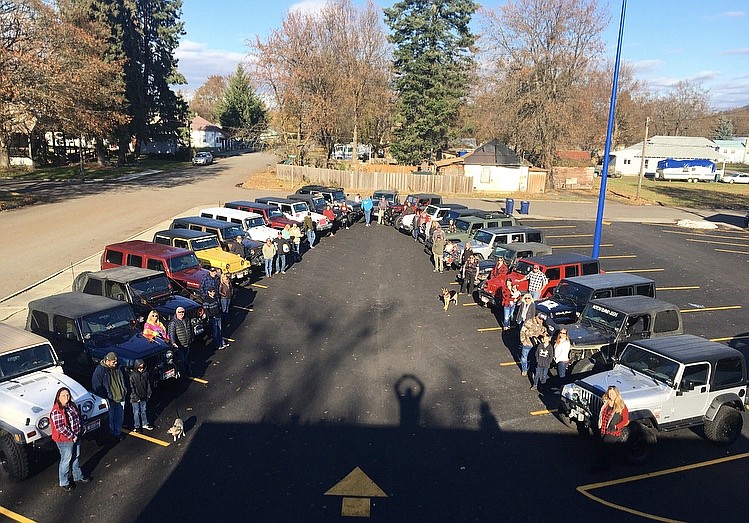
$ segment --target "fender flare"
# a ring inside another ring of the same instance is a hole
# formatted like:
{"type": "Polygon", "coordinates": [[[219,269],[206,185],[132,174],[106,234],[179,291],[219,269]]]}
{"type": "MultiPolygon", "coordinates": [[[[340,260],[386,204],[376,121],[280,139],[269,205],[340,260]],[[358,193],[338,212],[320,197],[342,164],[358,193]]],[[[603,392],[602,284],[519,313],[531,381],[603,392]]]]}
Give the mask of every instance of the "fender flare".
{"type": "Polygon", "coordinates": [[[727,405],[740,411],[743,411],[743,403],[737,394],[732,392],[718,395],[712,401],[705,414],[705,419],[709,421],[713,421],[721,406],[727,405]]]}

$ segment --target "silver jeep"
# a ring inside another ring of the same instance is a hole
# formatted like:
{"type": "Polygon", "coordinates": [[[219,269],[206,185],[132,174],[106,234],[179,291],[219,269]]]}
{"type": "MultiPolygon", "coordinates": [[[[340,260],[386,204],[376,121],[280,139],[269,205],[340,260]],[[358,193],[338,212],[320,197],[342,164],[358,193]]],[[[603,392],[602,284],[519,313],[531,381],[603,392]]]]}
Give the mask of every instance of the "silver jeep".
{"type": "Polygon", "coordinates": [[[627,457],[632,462],[641,462],[646,459],[659,432],[668,432],[702,425],[706,439],[717,445],[731,445],[742,432],[747,389],[747,374],[744,356],[733,348],[692,335],[677,335],[628,343],[611,370],[565,385],[562,390],[558,416],[566,423],[577,426],[582,432],[596,427],[604,393],[612,384],[618,388],[629,411],[629,425],[626,431],[627,457]]]}

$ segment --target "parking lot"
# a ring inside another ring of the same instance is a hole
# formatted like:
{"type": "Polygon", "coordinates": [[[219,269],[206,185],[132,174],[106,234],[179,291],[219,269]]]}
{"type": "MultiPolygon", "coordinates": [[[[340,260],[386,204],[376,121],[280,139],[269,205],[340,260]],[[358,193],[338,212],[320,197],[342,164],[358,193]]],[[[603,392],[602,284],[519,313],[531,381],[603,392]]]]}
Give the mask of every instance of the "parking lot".
{"type": "MultiPolygon", "coordinates": [[[[733,447],[716,448],[691,431],[675,432],[661,438],[651,460],[641,468],[622,465],[604,474],[590,474],[595,445],[555,419],[556,393],[531,391],[517,364],[516,333],[501,330],[492,312],[466,299],[444,312],[438,297],[440,287],[453,284],[454,272],[435,274],[421,246],[389,227],[356,227],[327,238],[285,275],[247,285],[235,298],[229,335],[233,346],[217,353],[210,345],[194,350],[196,380],[159,390],[150,403],[157,430],[144,436],[132,435],[115,447],[99,447],[94,441],[84,443],[82,464],[95,480],[70,494],[56,489],[56,452],[36,455],[31,479],[3,489],[1,507],[36,521],[99,519],[114,521],[214,520],[241,521],[333,520],[368,509],[371,518],[385,521],[595,519],[638,520],[644,517],[683,521],[731,518],[748,509],[743,478],[749,451],[749,426],[733,447]],[[175,444],[165,432],[178,414],[186,420],[187,438],[175,444]]],[[[684,313],[685,331],[729,344],[749,355],[743,277],[749,257],[749,234],[729,228],[706,232],[659,224],[612,222],[604,226],[600,265],[607,271],[630,271],[655,279],[659,297],[678,305],[684,313]]],[[[527,219],[522,223],[542,228],[555,251],[591,252],[593,222],[527,219]]]]}

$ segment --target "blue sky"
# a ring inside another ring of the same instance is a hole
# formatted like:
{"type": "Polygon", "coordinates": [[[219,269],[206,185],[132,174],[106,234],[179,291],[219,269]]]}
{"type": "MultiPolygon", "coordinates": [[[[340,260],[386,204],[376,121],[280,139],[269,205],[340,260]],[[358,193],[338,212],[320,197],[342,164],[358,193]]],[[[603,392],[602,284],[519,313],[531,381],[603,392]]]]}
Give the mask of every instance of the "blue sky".
{"type": "MultiPolygon", "coordinates": [[[[713,108],[720,109],[749,105],[749,2],[745,0],[628,0],[621,59],[634,64],[637,77],[657,92],[667,89],[680,80],[698,81],[708,91],[713,108]]],[[[189,85],[180,87],[187,92],[193,91],[205,82],[208,76],[215,74],[224,75],[233,72],[238,62],[247,60],[247,42],[257,35],[264,39],[273,29],[280,27],[281,20],[290,9],[319,10],[325,0],[308,0],[297,2],[278,0],[183,0],[183,17],[186,33],[177,52],[180,70],[186,77],[189,85]]],[[[608,56],[615,57],[621,7],[621,0],[613,0],[608,7],[612,20],[604,35],[608,56]]],[[[488,0],[480,3],[486,8],[495,9],[503,2],[488,0]]],[[[375,0],[378,5],[386,7],[394,4],[393,0],[375,0]]],[[[360,5],[364,0],[354,0],[360,5]]]]}

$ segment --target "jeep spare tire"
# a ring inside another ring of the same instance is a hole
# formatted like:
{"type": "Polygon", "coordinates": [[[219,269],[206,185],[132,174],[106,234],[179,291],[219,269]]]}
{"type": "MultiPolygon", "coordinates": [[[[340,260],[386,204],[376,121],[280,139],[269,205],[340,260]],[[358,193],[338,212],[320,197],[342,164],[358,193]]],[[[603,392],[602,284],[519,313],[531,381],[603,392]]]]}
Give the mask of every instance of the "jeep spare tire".
{"type": "Polygon", "coordinates": [[[5,431],[0,431],[0,476],[5,482],[12,483],[19,482],[27,478],[29,474],[29,468],[27,456],[25,449],[21,446],[15,443],[11,435],[5,431]]]}
{"type": "Polygon", "coordinates": [[[72,286],[72,291],[77,292],[82,292],[86,285],[88,280],[88,276],[92,271],[83,271],[75,277],[72,286]]]}
{"type": "Polygon", "coordinates": [[[706,438],[712,443],[721,446],[731,445],[738,437],[741,433],[743,428],[743,415],[736,409],[726,405],[722,405],[712,421],[706,421],[704,425],[704,430],[706,438]]]}

